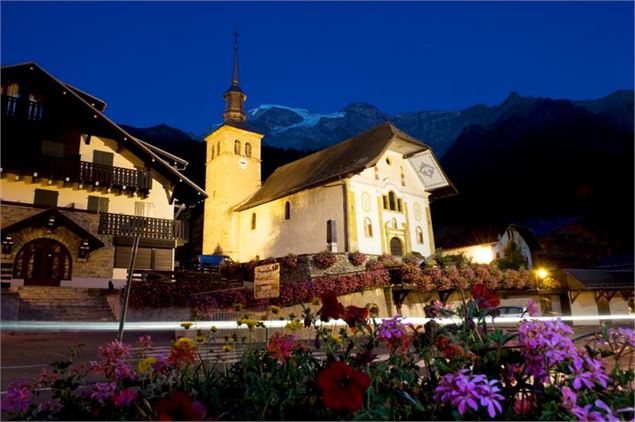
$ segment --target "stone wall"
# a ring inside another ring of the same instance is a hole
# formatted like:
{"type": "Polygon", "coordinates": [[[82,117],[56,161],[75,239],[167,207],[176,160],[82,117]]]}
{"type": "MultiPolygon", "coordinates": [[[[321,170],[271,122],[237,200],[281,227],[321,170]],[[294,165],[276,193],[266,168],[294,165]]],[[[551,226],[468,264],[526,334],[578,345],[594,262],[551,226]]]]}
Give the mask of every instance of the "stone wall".
{"type": "MultiPolygon", "coordinates": [[[[99,217],[97,213],[77,212],[63,210],[63,214],[100,239],[106,245],[90,252],[86,259],[78,257],[81,238],[76,234],[61,224],[54,228],[53,233],[47,233],[43,227],[26,227],[11,234],[14,242],[11,254],[2,254],[1,263],[13,264],[15,257],[22,247],[31,241],[40,238],[46,238],[58,241],[66,247],[71,256],[72,263],[71,274],[72,278],[111,279],[113,274],[114,256],[113,236],[103,235],[98,235],[99,217]]],[[[22,206],[2,204],[0,208],[0,227],[6,227],[45,210],[28,206],[22,206]]]]}

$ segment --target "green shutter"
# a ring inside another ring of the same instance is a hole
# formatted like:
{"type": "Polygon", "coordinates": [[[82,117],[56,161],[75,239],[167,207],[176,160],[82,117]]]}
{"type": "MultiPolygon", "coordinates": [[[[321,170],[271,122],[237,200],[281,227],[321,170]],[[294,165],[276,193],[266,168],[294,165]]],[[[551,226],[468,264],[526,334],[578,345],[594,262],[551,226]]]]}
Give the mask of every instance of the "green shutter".
{"type": "Polygon", "coordinates": [[[113,165],[114,155],[113,153],[102,151],[94,150],[93,153],[93,163],[111,166],[113,165]]]}
{"type": "Polygon", "coordinates": [[[43,155],[57,157],[64,157],[64,144],[62,143],[54,142],[43,140],[41,147],[41,152],[43,155]]]}
{"type": "Polygon", "coordinates": [[[36,205],[40,205],[53,207],[57,207],[59,193],[55,191],[40,189],[35,189],[34,204],[36,205]]]}
{"type": "Polygon", "coordinates": [[[87,210],[95,212],[102,212],[107,213],[109,205],[109,199],[108,198],[93,196],[88,196],[88,203],[87,210]]]}

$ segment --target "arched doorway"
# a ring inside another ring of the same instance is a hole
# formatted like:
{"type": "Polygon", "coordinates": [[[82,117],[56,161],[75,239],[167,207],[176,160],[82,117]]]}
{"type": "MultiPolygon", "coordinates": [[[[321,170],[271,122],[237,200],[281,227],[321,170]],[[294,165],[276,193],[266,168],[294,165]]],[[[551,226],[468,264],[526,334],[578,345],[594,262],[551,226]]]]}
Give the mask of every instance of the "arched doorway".
{"type": "Polygon", "coordinates": [[[392,256],[402,256],[403,254],[403,245],[400,239],[396,237],[393,237],[390,241],[390,252],[392,256]]]}
{"type": "Polygon", "coordinates": [[[23,246],[17,253],[14,264],[14,278],[23,278],[25,285],[35,285],[56,286],[60,286],[60,280],[71,278],[71,257],[66,247],[59,242],[51,239],[41,238],[32,241],[23,246]]]}

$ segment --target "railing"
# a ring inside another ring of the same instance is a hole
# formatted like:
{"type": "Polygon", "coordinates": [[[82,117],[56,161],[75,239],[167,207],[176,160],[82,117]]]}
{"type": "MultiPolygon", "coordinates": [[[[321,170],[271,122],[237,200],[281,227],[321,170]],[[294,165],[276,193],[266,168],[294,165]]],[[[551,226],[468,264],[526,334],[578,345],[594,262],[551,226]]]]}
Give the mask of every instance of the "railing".
{"type": "Polygon", "coordinates": [[[173,220],[112,213],[100,213],[99,233],[109,235],[130,236],[139,235],[143,238],[149,239],[168,240],[179,240],[188,241],[188,226],[186,222],[173,220]]]}
{"type": "Polygon", "coordinates": [[[34,121],[43,121],[45,116],[44,107],[42,103],[12,96],[4,95],[2,97],[2,110],[4,115],[12,117],[22,117],[34,121]]]}
{"type": "Polygon", "coordinates": [[[152,181],[150,173],[146,171],[105,165],[82,161],[76,159],[62,158],[47,156],[40,156],[33,160],[12,160],[3,157],[3,168],[7,170],[14,170],[23,173],[28,172],[30,176],[40,177],[74,183],[87,184],[103,187],[112,187],[137,191],[146,192],[150,190],[152,181]]]}

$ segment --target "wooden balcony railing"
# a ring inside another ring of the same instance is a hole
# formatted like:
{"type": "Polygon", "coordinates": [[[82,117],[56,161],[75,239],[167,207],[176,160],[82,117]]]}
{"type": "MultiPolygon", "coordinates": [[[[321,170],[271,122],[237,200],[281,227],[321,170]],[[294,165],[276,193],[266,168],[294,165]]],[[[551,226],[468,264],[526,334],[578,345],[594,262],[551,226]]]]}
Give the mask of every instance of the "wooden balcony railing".
{"type": "Polygon", "coordinates": [[[152,181],[150,173],[146,171],[105,165],[82,161],[76,159],[62,158],[47,156],[40,156],[33,160],[11,160],[7,157],[3,157],[3,171],[17,171],[22,174],[26,174],[36,177],[40,177],[67,182],[85,184],[94,186],[118,188],[146,193],[150,190],[152,181]]]}
{"type": "Polygon", "coordinates": [[[112,213],[100,213],[99,233],[107,235],[132,236],[138,234],[143,238],[147,239],[168,240],[179,240],[188,241],[188,226],[186,222],[173,220],[112,213]]]}
{"type": "Polygon", "coordinates": [[[42,103],[21,98],[6,95],[2,95],[2,111],[5,116],[20,118],[25,118],[34,121],[43,121],[45,116],[44,107],[42,103]]]}

